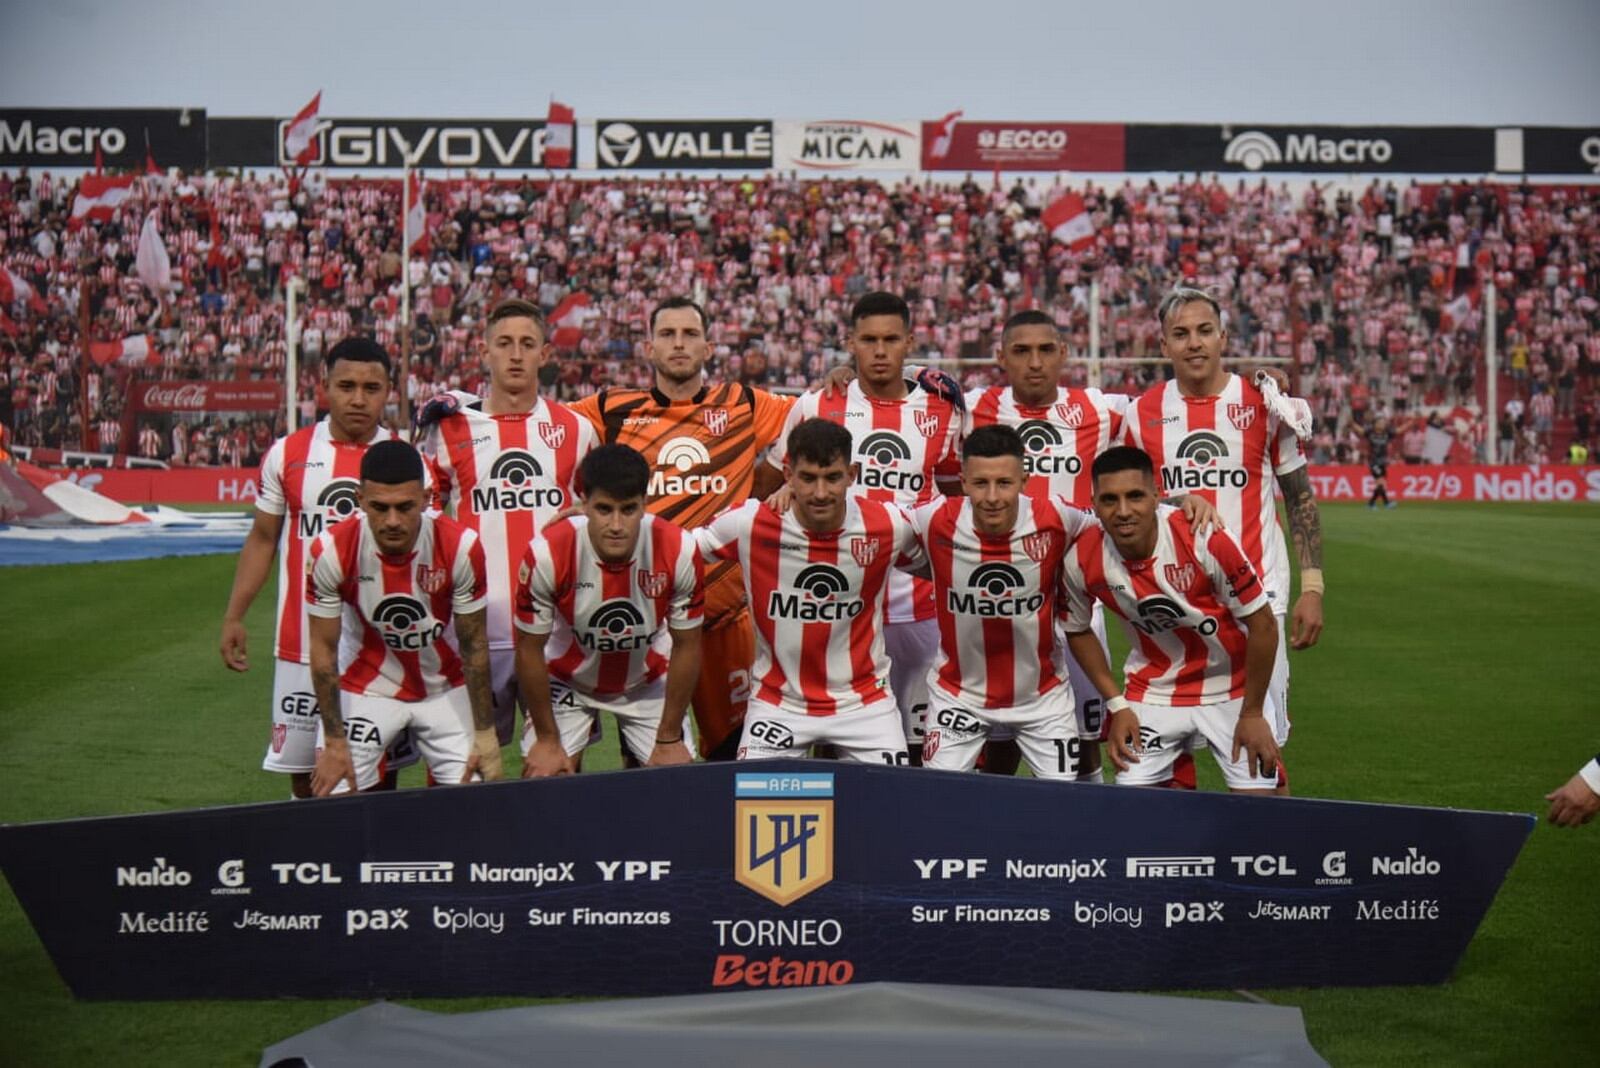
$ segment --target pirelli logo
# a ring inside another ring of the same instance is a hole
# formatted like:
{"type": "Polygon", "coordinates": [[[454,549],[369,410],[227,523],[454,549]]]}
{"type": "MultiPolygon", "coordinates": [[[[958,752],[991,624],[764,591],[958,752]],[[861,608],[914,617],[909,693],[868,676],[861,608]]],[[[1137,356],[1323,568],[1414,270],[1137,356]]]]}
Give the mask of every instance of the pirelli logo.
{"type": "Polygon", "coordinates": [[[453,883],[454,861],[396,861],[391,862],[363,862],[360,866],[360,882],[365,883],[393,884],[404,883],[453,883]]]}
{"type": "Polygon", "coordinates": [[[1193,856],[1189,857],[1129,857],[1126,861],[1126,878],[1201,878],[1214,876],[1216,863],[1214,856],[1193,856]]]}
{"type": "Polygon", "coordinates": [[[833,876],[833,774],[771,775],[743,772],[735,776],[735,851],[734,874],[738,883],[784,907],[830,882],[833,876]]]}

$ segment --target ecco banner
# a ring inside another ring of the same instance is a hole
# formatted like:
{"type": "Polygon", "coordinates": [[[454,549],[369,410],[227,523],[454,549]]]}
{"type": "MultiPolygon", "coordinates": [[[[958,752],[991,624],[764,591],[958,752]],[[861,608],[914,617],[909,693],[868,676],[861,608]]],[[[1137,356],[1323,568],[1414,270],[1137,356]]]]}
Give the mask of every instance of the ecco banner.
{"type": "Polygon", "coordinates": [[[1388,127],[1200,125],[1131,125],[1126,126],[1128,171],[1197,172],[1209,171],[1366,173],[1373,172],[1483,174],[1495,170],[1495,130],[1487,127],[1388,127]]]}
{"type": "MultiPolygon", "coordinates": [[[[1386,486],[1389,497],[1396,500],[1442,500],[1535,502],[1600,502],[1600,465],[1423,465],[1392,465],[1387,469],[1386,486]]],[[[1365,465],[1313,465],[1308,469],[1317,498],[1328,500],[1368,500],[1374,483],[1365,465]]]]}
{"type": "Polygon", "coordinates": [[[1114,172],[1125,170],[1124,125],[1118,124],[1039,122],[956,122],[948,138],[941,137],[938,122],[922,123],[922,165],[925,170],[987,171],[997,168],[1008,171],[1066,171],[1114,172]]]}
{"type": "Polygon", "coordinates": [[[1575,128],[1529,127],[1523,129],[1523,172],[1531,174],[1589,174],[1600,175],[1600,128],[1575,128]]]}
{"type": "Polygon", "coordinates": [[[675,170],[704,169],[754,170],[770,168],[773,163],[773,123],[769,120],[674,120],[598,119],[595,124],[597,167],[603,170],[630,169],[675,170]]]}
{"type": "Polygon", "coordinates": [[[780,121],[775,124],[773,163],[779,169],[804,172],[889,171],[911,172],[920,169],[921,139],[918,122],[910,121],[889,123],[863,120],[820,120],[816,121],[780,121]]]}
{"type": "Polygon", "coordinates": [[[149,815],[0,827],[0,865],[65,982],[78,997],[119,998],[658,994],[889,981],[1124,989],[1440,983],[1450,976],[1534,823],[1527,815],[1092,786],[814,761],[713,764],[149,815]]]}
{"type": "Polygon", "coordinates": [[[107,168],[144,170],[146,159],[146,137],[153,157],[161,168],[204,169],[207,159],[207,122],[205,109],[57,109],[0,107],[0,167],[34,166],[64,168],[93,168],[97,147],[107,168]]]}
{"type": "MultiPolygon", "coordinates": [[[[545,119],[455,119],[328,118],[319,122],[314,141],[317,150],[311,164],[344,169],[400,169],[407,166],[436,169],[528,169],[542,166],[545,119]]],[[[292,162],[283,145],[289,118],[220,118],[211,120],[212,167],[279,167],[292,162]]]]}

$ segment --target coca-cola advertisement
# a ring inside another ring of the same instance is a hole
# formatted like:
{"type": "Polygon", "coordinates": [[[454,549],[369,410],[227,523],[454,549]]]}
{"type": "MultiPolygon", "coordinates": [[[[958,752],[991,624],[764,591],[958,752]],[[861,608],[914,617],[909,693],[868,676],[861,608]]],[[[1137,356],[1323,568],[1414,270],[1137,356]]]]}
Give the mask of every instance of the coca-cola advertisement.
{"type": "Polygon", "coordinates": [[[161,381],[136,383],[129,389],[133,408],[139,412],[195,413],[211,411],[270,411],[281,407],[284,402],[282,384],[254,381],[161,381]]]}

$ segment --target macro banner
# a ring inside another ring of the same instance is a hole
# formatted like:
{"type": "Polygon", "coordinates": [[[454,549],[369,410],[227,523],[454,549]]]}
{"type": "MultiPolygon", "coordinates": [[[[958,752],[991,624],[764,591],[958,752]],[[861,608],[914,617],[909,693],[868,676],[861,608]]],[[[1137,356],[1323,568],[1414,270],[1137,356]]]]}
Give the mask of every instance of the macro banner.
{"type": "Polygon", "coordinates": [[[938,122],[922,123],[922,169],[934,171],[1058,171],[1115,172],[1126,169],[1123,124],[1008,121],[956,121],[946,135],[938,122]]]}
{"type": "Polygon", "coordinates": [[[764,170],[773,166],[774,122],[770,120],[689,120],[599,119],[595,121],[596,166],[602,170],[699,170],[703,169],[764,170]]]}
{"type": "Polygon", "coordinates": [[[1206,125],[1164,125],[1130,124],[1126,127],[1126,169],[1133,172],[1392,173],[1477,175],[1494,172],[1496,161],[1496,130],[1488,127],[1393,127],[1206,125]]]}
{"type": "Polygon", "coordinates": [[[641,995],[890,981],[1113,989],[1442,983],[1450,977],[1533,825],[1533,816],[1285,798],[1132,789],[814,761],[708,764],[171,813],[0,826],[0,865],[61,975],[77,997],[113,999],[509,995],[641,995]]]}
{"type": "Polygon", "coordinates": [[[207,159],[207,116],[204,108],[174,109],[136,109],[114,108],[70,109],[0,107],[0,168],[27,166],[50,168],[94,168],[98,149],[105,168],[144,172],[147,141],[150,155],[160,168],[178,167],[192,171],[204,169],[207,159]]]}
{"type": "MultiPolygon", "coordinates": [[[[1539,464],[1523,465],[1389,465],[1386,476],[1386,490],[1391,500],[1507,501],[1512,502],[1600,502],[1600,466],[1539,464]]],[[[1368,500],[1375,484],[1367,467],[1354,465],[1312,465],[1309,470],[1314,493],[1321,500],[1368,500]]]]}
{"type": "Polygon", "coordinates": [[[913,121],[891,122],[847,119],[843,120],[782,121],[775,122],[773,161],[775,168],[811,175],[858,171],[881,171],[914,172],[920,169],[921,141],[920,124],[913,121]]]}
{"type": "MultiPolygon", "coordinates": [[[[315,151],[310,165],[341,169],[398,170],[408,166],[427,169],[524,170],[542,167],[546,120],[542,118],[521,119],[445,118],[326,118],[319,120],[314,138],[315,151]]],[[[293,162],[283,142],[291,118],[211,118],[210,123],[210,166],[279,168],[293,162]]]]}

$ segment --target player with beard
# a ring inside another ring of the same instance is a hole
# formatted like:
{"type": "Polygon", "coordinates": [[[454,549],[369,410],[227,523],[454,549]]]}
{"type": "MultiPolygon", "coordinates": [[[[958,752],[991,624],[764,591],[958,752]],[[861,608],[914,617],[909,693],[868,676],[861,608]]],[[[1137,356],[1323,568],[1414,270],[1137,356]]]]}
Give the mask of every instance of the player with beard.
{"type": "MultiPolygon", "coordinates": [[[[625,444],[640,453],[652,467],[646,503],[650,513],[690,530],[705,526],[714,516],[756,495],[762,498],[780,485],[783,477],[756,458],[779,439],[791,403],[787,399],[741,383],[706,384],[704,369],[710,354],[705,310],[687,296],[663,300],[651,313],[647,355],[654,368],[655,381],[650,389],[605,389],[576,403],[573,408],[591,421],[605,443],[625,444]]],[[[738,565],[729,559],[709,563],[704,578],[705,619],[701,641],[702,667],[691,702],[702,755],[709,760],[733,759],[749,698],[755,639],[738,565]]]]}

